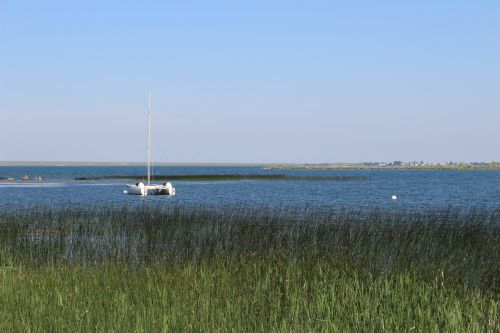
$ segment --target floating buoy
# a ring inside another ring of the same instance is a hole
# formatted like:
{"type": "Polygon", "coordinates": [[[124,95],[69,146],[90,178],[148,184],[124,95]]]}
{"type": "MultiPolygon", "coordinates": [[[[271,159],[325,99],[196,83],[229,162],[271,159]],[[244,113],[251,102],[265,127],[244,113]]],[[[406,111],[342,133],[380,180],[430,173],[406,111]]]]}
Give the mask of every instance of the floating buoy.
{"type": "Polygon", "coordinates": [[[392,195],[391,199],[392,197],[392,200],[397,200],[397,196],[396,195],[392,195]]]}

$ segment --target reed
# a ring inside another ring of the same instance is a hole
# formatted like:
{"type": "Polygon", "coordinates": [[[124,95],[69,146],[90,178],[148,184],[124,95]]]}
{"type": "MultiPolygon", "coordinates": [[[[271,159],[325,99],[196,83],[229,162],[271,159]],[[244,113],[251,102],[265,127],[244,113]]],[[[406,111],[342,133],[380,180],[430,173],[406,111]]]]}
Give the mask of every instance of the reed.
{"type": "Polygon", "coordinates": [[[416,329],[420,331],[493,331],[499,329],[500,211],[450,210],[435,212],[328,210],[316,208],[231,207],[214,209],[158,206],[153,208],[90,210],[59,210],[44,208],[0,214],[0,331],[29,331],[37,328],[43,331],[86,330],[141,331],[208,331],[221,330],[244,331],[317,331],[396,331],[416,329]]]}
{"type": "MultiPolygon", "coordinates": [[[[156,181],[230,181],[253,180],[270,180],[277,181],[281,180],[290,181],[359,181],[371,179],[369,176],[361,175],[327,175],[323,176],[319,175],[297,175],[275,174],[186,174],[184,175],[153,175],[152,177],[156,181]]],[[[147,175],[116,175],[112,176],[92,177],[75,177],[75,180],[95,180],[118,179],[127,179],[132,180],[143,179],[141,180],[147,179],[147,175]]]]}

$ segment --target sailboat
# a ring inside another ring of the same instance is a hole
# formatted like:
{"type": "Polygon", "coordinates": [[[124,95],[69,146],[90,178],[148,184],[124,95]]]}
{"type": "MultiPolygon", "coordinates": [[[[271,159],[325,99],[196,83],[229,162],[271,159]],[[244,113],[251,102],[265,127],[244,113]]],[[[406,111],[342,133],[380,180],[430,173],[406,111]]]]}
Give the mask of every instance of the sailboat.
{"type": "Polygon", "coordinates": [[[162,184],[151,184],[151,94],[149,94],[148,99],[148,124],[147,159],[147,185],[140,181],[135,184],[127,184],[127,188],[124,192],[129,194],[145,196],[146,195],[167,195],[171,196],[175,195],[176,191],[170,182],[166,182],[162,184]]]}

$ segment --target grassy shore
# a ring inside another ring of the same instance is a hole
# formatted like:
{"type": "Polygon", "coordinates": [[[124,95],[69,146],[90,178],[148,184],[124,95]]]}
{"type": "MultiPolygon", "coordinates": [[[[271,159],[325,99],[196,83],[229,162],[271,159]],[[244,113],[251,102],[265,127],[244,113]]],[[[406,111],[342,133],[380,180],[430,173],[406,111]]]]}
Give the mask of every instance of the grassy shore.
{"type": "Polygon", "coordinates": [[[274,165],[270,165],[263,167],[267,170],[500,170],[500,163],[482,164],[464,164],[442,165],[378,165],[356,164],[352,164],[348,163],[344,164],[338,163],[340,164],[294,164],[274,165]]]}
{"type": "Polygon", "coordinates": [[[328,212],[315,209],[231,208],[214,210],[203,208],[188,210],[182,207],[153,209],[88,211],[38,209],[0,214],[0,331],[264,331],[495,331],[499,330],[500,211],[448,211],[425,213],[390,211],[361,212],[345,210],[328,212]]]}

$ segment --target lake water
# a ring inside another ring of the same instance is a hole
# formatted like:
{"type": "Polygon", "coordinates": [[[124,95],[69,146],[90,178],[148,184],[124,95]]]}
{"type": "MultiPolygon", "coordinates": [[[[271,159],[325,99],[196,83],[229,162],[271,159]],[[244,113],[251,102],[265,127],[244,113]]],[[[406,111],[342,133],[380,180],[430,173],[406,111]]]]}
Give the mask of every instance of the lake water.
{"type": "Polygon", "coordinates": [[[175,197],[159,196],[140,197],[124,194],[125,184],[132,182],[125,180],[86,181],[75,181],[75,177],[92,177],[134,175],[144,175],[145,167],[67,167],[21,167],[16,167],[0,167],[0,178],[12,177],[18,179],[26,173],[32,178],[38,176],[43,177],[43,183],[9,183],[5,180],[0,180],[0,210],[4,211],[43,206],[94,208],[142,205],[175,205],[213,207],[230,206],[260,206],[273,207],[296,206],[310,206],[326,209],[335,209],[340,207],[357,209],[390,208],[395,207],[416,210],[428,210],[452,208],[475,208],[491,210],[500,208],[500,170],[479,171],[445,170],[326,170],[319,171],[297,170],[264,170],[259,167],[155,167],[154,174],[166,175],[209,174],[282,174],[304,176],[362,176],[361,179],[347,180],[254,180],[232,181],[174,181],[177,193],[175,197]],[[399,197],[397,201],[390,200],[393,193],[399,197]]]}

